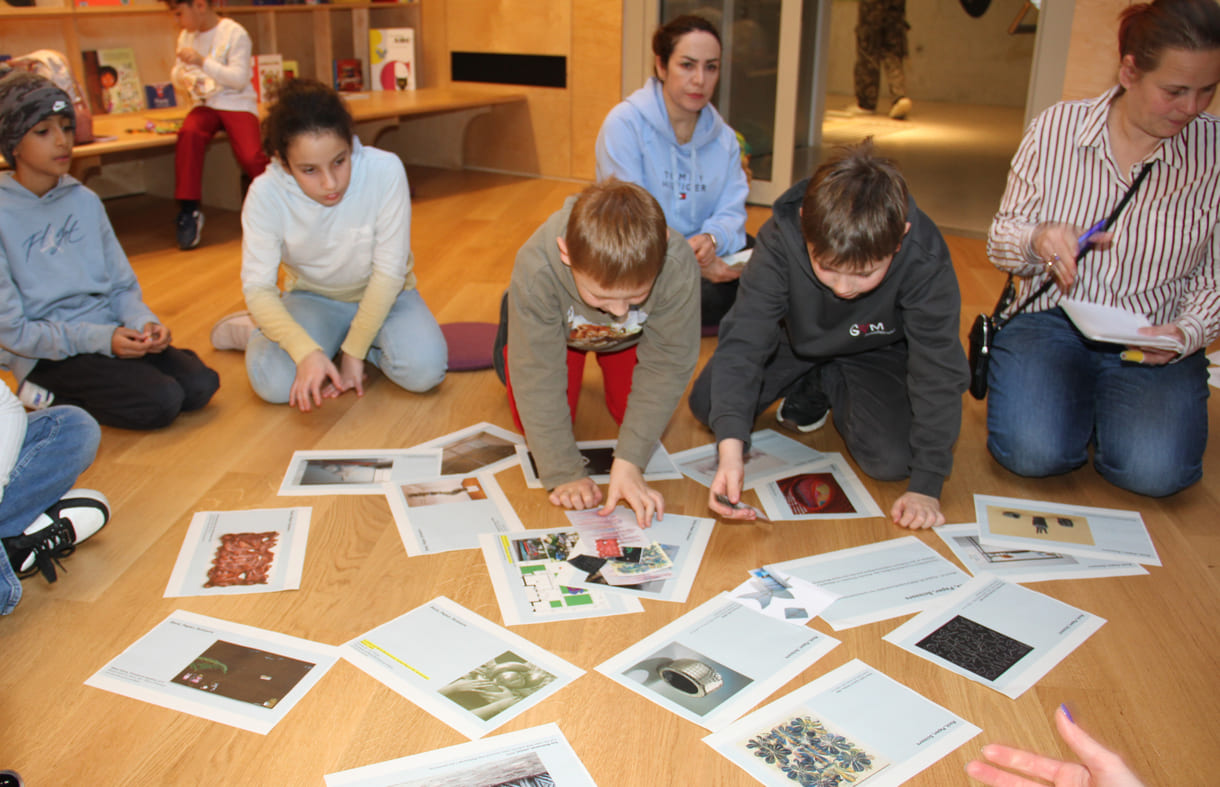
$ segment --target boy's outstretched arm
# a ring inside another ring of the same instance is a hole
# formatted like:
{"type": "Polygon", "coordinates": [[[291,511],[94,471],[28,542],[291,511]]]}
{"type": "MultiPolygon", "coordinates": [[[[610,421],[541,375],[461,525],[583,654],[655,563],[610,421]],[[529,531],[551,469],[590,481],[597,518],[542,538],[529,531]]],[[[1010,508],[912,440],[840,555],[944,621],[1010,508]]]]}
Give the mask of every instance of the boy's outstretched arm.
{"type": "Polygon", "coordinates": [[[756,519],[756,511],[752,508],[735,509],[716,500],[717,495],[723,495],[733,504],[740,502],[744,476],[744,442],[737,438],[725,438],[718,443],[718,468],[710,489],[708,505],[713,512],[724,519],[752,520],[756,519]]]}
{"type": "Polygon", "coordinates": [[[610,514],[619,500],[626,502],[636,514],[637,524],[642,528],[650,527],[654,514],[658,520],[663,519],[664,509],[664,500],[660,493],[648,487],[644,480],[642,470],[633,463],[616,457],[611,465],[610,478],[605,504],[598,513],[604,516],[610,514]]]}
{"type": "Polygon", "coordinates": [[[944,524],[946,520],[941,510],[938,498],[912,491],[908,491],[895,501],[890,513],[892,519],[895,524],[912,529],[930,528],[944,524]]]}

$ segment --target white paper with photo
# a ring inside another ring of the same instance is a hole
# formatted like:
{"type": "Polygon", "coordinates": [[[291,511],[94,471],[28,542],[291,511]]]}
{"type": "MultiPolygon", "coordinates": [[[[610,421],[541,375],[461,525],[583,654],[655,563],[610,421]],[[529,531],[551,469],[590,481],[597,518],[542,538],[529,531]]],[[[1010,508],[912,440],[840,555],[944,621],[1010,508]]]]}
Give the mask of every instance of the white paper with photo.
{"type": "Polygon", "coordinates": [[[1129,562],[1160,566],[1161,562],[1140,512],[1079,506],[1059,503],[974,494],[974,499],[981,544],[991,546],[1049,551],[1105,560],[1129,562]]]}
{"type": "Polygon", "coordinates": [[[750,570],[751,578],[729,592],[730,597],[747,607],[768,616],[798,625],[805,625],[820,614],[839,597],[835,594],[797,577],[774,570],[759,568],[750,570]]]}
{"type": "Polygon", "coordinates": [[[913,535],[900,538],[773,564],[768,568],[803,579],[839,596],[837,601],[820,614],[837,631],[900,616],[923,610],[940,598],[949,594],[969,580],[969,576],[913,535]]]}
{"type": "Polygon", "coordinates": [[[470,738],[479,738],[565,687],[585,672],[506,629],[441,596],[349,641],[341,649],[344,658],[441,721],[470,738]]]}
{"type": "MultiPolygon", "coordinates": [[[[763,429],[751,434],[751,446],[744,456],[743,490],[753,489],[761,483],[786,474],[793,468],[822,458],[827,455],[772,429],[763,429]]],[[[671,458],[680,471],[693,480],[710,488],[718,467],[717,442],[672,454],[671,458]]]]}
{"type": "Polygon", "coordinates": [[[363,494],[383,494],[383,484],[433,477],[439,474],[441,465],[441,451],[437,449],[357,449],[353,450],[301,450],[294,453],[278,493],[281,496],[363,494]]]}
{"type": "Polygon", "coordinates": [[[479,535],[487,533],[497,534],[524,531],[524,526],[491,473],[484,472],[468,476],[447,476],[403,484],[386,484],[384,490],[407,555],[412,556],[456,550],[479,548],[479,535]]]}
{"type": "Polygon", "coordinates": [[[479,540],[505,626],[642,612],[643,608],[638,600],[624,595],[566,586],[559,579],[559,575],[579,536],[573,528],[555,528],[544,530],[527,530],[521,533],[480,535],[479,540]]]}
{"type": "Polygon", "coordinates": [[[85,681],[86,685],[263,735],[268,733],[339,659],[339,650],[331,646],[188,612],[178,609],[85,681]]]}
{"type": "Polygon", "coordinates": [[[308,506],[291,508],[197,512],[192,519],[167,586],[164,597],[247,594],[299,589],[307,544],[311,510],[308,506]]]}
{"type": "MultiPolygon", "coordinates": [[[[582,456],[588,476],[594,482],[600,484],[608,484],[610,468],[617,440],[605,440],[581,441],[575,443],[582,456]]],[[[658,442],[643,471],[645,481],[670,480],[683,478],[662,443],[658,442]]],[[[516,448],[527,487],[540,489],[542,487],[533,458],[526,445],[520,444],[516,448]]]]}
{"type": "Polygon", "coordinates": [[[442,450],[440,475],[468,475],[478,472],[498,472],[519,462],[516,447],[525,443],[520,435],[487,422],[482,422],[425,442],[416,446],[411,450],[438,449],[442,450]]]}
{"type": "Polygon", "coordinates": [[[788,787],[796,783],[820,783],[814,777],[827,778],[825,783],[866,784],[870,787],[898,787],[978,735],[981,729],[859,660],[854,660],[740,719],[728,727],[705,737],[703,741],[764,785],[788,787]],[[809,781],[795,781],[783,771],[785,764],[809,781]]]}
{"type": "Polygon", "coordinates": [[[683,718],[714,731],[724,727],[837,646],[839,641],[811,628],[791,625],[748,609],[723,592],[597,667],[599,672],[683,718]]]}
{"type": "Polygon", "coordinates": [[[1026,691],[1084,642],[1105,623],[1104,619],[1022,586],[984,575],[972,579],[936,606],[916,616],[885,636],[885,640],[947,669],[998,691],[1014,699],[1026,691]]]}
{"type": "Polygon", "coordinates": [[[779,521],[862,518],[883,516],[882,512],[844,458],[839,453],[827,453],[821,459],[791,468],[788,473],[759,484],[756,490],[765,512],[771,520],[779,521]]]}
{"type": "Polygon", "coordinates": [[[596,787],[595,783],[556,723],[543,725],[328,775],[324,776],[326,787],[468,787],[472,785],[544,784],[556,787],[596,787]]]}
{"type": "MultiPolygon", "coordinates": [[[[666,579],[644,582],[638,585],[611,585],[578,569],[569,563],[562,567],[560,578],[563,584],[575,587],[602,590],[611,593],[676,602],[685,602],[698,571],[715,523],[712,519],[668,513],[660,520],[655,520],[645,534],[659,544],[672,563],[672,576],[666,579]]],[[[607,517],[617,517],[624,522],[635,523],[635,514],[629,509],[620,505],[607,517]]],[[[583,554],[597,555],[596,546],[580,541],[576,550],[583,554]]],[[[578,519],[588,512],[567,512],[570,520],[578,519]]]]}
{"type": "Polygon", "coordinates": [[[1053,580],[1080,579],[1140,575],[1145,575],[1149,572],[1137,563],[1088,558],[1051,552],[985,546],[981,543],[977,523],[943,525],[934,530],[971,574],[977,576],[983,574],[1000,577],[1014,583],[1025,583],[1053,580]]]}

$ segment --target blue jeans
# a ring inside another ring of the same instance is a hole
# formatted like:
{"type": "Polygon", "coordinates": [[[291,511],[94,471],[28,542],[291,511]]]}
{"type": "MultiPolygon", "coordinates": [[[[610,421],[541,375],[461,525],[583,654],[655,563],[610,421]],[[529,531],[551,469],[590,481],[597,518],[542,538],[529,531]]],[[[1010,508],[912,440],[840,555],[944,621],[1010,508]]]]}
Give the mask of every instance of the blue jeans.
{"type": "Polygon", "coordinates": [[[1000,464],[1018,475],[1037,477],[1062,474],[1086,463],[1091,442],[1094,466],[1103,478],[1121,488],[1153,497],[1168,496],[1198,481],[1202,475],[1202,458],[1207,438],[1207,360],[1202,350],[1171,365],[1151,366],[1120,361],[1121,346],[1091,341],[1082,336],[1059,308],[1015,317],[996,335],[989,371],[988,420],[988,449],[1000,464]]]}
{"type": "MultiPolygon", "coordinates": [[[[83,410],[73,406],[57,406],[29,414],[27,428],[23,444],[0,501],[0,537],[4,538],[19,535],[42,513],[73,487],[77,478],[94,460],[101,435],[97,422],[83,410]]],[[[11,614],[22,594],[21,585],[6,555],[0,554],[0,614],[11,614]]]]}
{"type": "MultiPolygon", "coordinates": [[[[399,293],[365,359],[379,368],[392,382],[409,391],[424,392],[436,387],[444,379],[447,368],[447,346],[442,331],[417,290],[411,289],[399,293]]],[[[295,321],[318,343],[326,356],[333,359],[342,345],[359,304],[339,301],[311,292],[292,291],[283,295],[282,302],[295,321]]],[[[254,330],[246,349],[246,364],[251,386],[263,400],[274,403],[286,403],[296,374],[296,365],[289,354],[259,330],[254,330]]]]}

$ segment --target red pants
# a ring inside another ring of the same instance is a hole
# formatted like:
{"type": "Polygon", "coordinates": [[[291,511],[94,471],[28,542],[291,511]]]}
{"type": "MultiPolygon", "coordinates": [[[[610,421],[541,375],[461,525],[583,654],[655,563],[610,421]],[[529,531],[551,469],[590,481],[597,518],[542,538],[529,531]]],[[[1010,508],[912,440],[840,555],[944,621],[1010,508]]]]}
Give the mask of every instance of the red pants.
{"type": "Polygon", "coordinates": [[[175,200],[200,200],[202,195],[202,180],[204,160],[208,143],[221,128],[225,130],[237,160],[244,172],[252,179],[262,173],[270,161],[261,145],[258,116],[242,111],[223,111],[204,106],[196,106],[188,113],[177,135],[175,154],[175,200]]]}
{"type": "MultiPolygon", "coordinates": [[[[605,402],[616,423],[621,425],[625,414],[628,398],[631,390],[633,373],[637,362],[636,347],[632,346],[626,349],[607,353],[594,353],[603,373],[605,402]]],[[[567,348],[568,383],[567,395],[571,416],[574,421],[578,404],[587,352],[567,348]]],[[[507,346],[504,351],[506,360],[505,379],[509,403],[515,425],[520,432],[524,431],[519,415],[507,366],[507,346]]]]}

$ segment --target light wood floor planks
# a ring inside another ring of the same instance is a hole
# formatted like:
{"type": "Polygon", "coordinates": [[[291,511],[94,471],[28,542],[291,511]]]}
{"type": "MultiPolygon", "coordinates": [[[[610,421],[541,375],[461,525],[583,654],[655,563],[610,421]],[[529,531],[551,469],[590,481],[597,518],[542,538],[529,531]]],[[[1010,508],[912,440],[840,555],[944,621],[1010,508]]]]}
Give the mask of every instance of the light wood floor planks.
{"type": "MultiPolygon", "coordinates": [[[[268,737],[258,736],[85,687],[83,680],[176,608],[336,644],[442,594],[497,622],[500,616],[481,560],[471,551],[407,559],[385,502],[376,497],[279,498],[275,492],[294,449],[406,447],[484,419],[512,428],[502,388],[491,371],[450,375],[438,392],[420,396],[401,391],[376,376],[362,401],[346,395],[309,416],[258,401],[246,382],[241,354],[213,352],[206,337],[215,318],[240,307],[240,227],[237,215],[209,211],[203,247],[186,254],[173,249],[172,204],[134,197],[107,205],[152,307],[173,330],[176,344],[194,349],[221,374],[223,385],[210,407],[149,435],[105,429],[101,452],[81,482],[107,492],[115,508],[111,525],[70,559],[55,586],[31,578],[16,614],[0,620],[0,767],[21,771],[29,785],[319,785],[327,773],[459,743],[465,738],[346,663],[340,662],[268,737]],[[220,598],[163,599],[162,594],[191,515],[198,510],[285,506],[313,505],[311,541],[300,592],[220,598]]],[[[1063,701],[1094,735],[1120,749],[1150,784],[1204,784],[1220,743],[1220,710],[1217,483],[1212,477],[1169,500],[1149,500],[1112,489],[1089,468],[1047,481],[1016,478],[999,468],[985,452],[985,407],[967,397],[954,474],[945,488],[944,506],[950,522],[971,521],[974,491],[1141,510],[1166,566],[1145,577],[1036,584],[1034,588],[1108,619],[1106,626],[1016,702],[881,642],[894,620],[837,633],[844,644],[783,689],[782,694],[853,658],[860,658],[984,728],[985,733],[914,780],[919,785],[965,785],[962,767],[989,740],[1060,753],[1049,715],[1063,701]]],[[[687,605],[647,603],[643,615],[518,627],[517,632],[591,673],[505,727],[503,732],[556,720],[602,787],[737,785],[752,782],[699,741],[705,732],[593,673],[594,666],[710,597],[741,582],[745,571],[760,564],[907,535],[881,519],[716,529],[687,605]]],[[[517,248],[578,184],[423,169],[411,171],[414,193],[413,240],[422,293],[441,321],[494,320],[517,248]]],[[[1001,283],[977,240],[949,238],[964,293],[963,332],[976,312],[990,307],[1001,283]]],[[[516,467],[498,476],[526,527],[552,527],[566,522],[540,492],[527,490],[516,467]]],[[[577,425],[582,440],[615,436],[591,363],[577,425]]],[[[706,490],[686,480],[660,483],[670,511],[702,516],[706,490]]],[[[671,452],[706,443],[711,438],[681,406],[664,439],[671,452]]],[[[886,510],[904,485],[864,480],[886,510]]],[[[832,426],[806,439],[819,450],[844,450],[832,426]]],[[[1204,464],[1211,473],[1218,462],[1214,440],[1204,464]]],[[[767,211],[752,209],[751,230],[761,225],[767,211]]],[[[938,537],[919,535],[943,553],[938,537]]]]}

